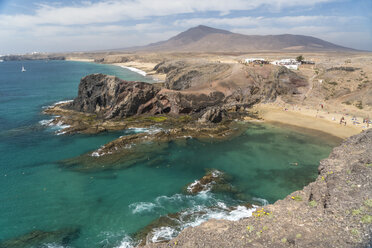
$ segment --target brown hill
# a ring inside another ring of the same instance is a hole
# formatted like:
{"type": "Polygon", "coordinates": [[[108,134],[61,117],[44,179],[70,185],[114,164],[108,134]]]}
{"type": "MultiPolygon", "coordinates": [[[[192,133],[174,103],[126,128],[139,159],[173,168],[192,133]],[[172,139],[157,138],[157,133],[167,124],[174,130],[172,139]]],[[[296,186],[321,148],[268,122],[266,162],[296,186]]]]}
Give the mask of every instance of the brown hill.
{"type": "Polygon", "coordinates": [[[191,28],[165,41],[150,44],[146,46],[132,48],[129,50],[144,51],[160,51],[193,52],[242,52],[265,51],[357,51],[353,49],[340,46],[314,37],[309,36],[285,34],[281,35],[246,35],[235,33],[228,31],[200,25],[199,26],[191,28]]]}

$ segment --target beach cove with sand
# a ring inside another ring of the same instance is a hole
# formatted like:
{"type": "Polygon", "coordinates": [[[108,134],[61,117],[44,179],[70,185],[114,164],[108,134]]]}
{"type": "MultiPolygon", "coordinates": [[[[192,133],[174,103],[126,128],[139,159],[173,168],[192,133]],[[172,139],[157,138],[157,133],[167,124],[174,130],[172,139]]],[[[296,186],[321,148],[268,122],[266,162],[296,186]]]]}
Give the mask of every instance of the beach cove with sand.
{"type": "Polygon", "coordinates": [[[80,62],[62,61],[30,61],[22,63],[28,69],[26,73],[20,73],[21,62],[6,62],[0,65],[0,71],[9,78],[2,78],[1,135],[1,190],[1,240],[13,240],[38,230],[55,233],[45,240],[49,245],[59,245],[60,237],[68,234],[70,240],[66,247],[129,247],[137,242],[136,234],[153,221],[168,214],[185,211],[189,215],[180,226],[154,229],[153,241],[172,238],[185,227],[197,225],[211,218],[218,218],[235,220],[251,216],[253,208],[273,202],[306,185],[316,177],[318,162],[327,156],[333,147],[339,144],[340,139],[314,130],[294,129],[289,126],[267,124],[258,122],[242,122],[236,124],[245,130],[241,135],[220,142],[202,141],[187,138],[185,142],[170,142],[165,152],[158,156],[157,160],[138,163],[124,169],[84,173],[74,171],[62,166],[60,161],[94,151],[106,143],[118,137],[148,131],[144,129],[134,129],[101,133],[96,135],[82,134],[63,135],[63,126],[49,125],[51,116],[41,114],[44,108],[57,102],[74,99],[80,78],[88,74],[100,72],[114,75],[127,80],[136,80],[152,82],[152,79],[119,67],[80,62]],[[183,189],[187,185],[203,177],[211,168],[230,175],[229,183],[235,190],[211,192],[207,190],[193,195],[186,194],[183,189]],[[226,209],[233,206],[242,206],[233,211],[226,209]],[[254,206],[246,207],[247,202],[254,206]]]}

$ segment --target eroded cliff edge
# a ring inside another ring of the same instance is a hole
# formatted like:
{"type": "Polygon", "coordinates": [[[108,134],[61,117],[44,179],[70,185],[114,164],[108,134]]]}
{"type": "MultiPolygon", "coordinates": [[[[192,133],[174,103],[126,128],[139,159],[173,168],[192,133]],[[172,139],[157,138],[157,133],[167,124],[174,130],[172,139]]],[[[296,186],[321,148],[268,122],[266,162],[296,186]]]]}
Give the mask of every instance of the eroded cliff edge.
{"type": "Polygon", "coordinates": [[[371,129],[346,139],[339,147],[334,148],[329,157],[321,161],[318,170],[319,174],[315,182],[311,183],[302,190],[294,192],[283,199],[256,211],[252,217],[234,222],[223,220],[210,220],[199,226],[185,229],[175,238],[167,243],[148,244],[144,247],[276,247],[368,247],[371,241],[372,226],[372,131],[371,129]]]}

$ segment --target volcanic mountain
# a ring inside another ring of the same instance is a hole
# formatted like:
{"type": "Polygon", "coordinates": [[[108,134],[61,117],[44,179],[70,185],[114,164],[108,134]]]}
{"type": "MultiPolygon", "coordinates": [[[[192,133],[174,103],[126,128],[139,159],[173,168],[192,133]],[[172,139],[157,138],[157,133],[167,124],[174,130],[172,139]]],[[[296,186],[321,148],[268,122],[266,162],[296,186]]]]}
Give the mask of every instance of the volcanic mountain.
{"type": "Polygon", "coordinates": [[[245,35],[201,25],[191,28],[165,41],[150,44],[146,46],[132,48],[129,50],[144,51],[155,51],[186,52],[244,52],[267,51],[356,51],[353,49],[341,46],[310,36],[285,34],[279,35],[245,35]]]}

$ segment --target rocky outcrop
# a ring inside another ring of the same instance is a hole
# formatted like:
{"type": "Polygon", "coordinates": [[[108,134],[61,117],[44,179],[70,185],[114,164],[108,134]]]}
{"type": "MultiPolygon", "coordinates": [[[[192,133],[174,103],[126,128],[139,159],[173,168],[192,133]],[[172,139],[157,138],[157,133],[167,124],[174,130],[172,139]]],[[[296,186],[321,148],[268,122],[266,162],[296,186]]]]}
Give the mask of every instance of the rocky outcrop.
{"type": "Polygon", "coordinates": [[[214,107],[210,108],[200,117],[198,121],[202,123],[206,123],[210,122],[213,123],[217,123],[221,122],[226,115],[226,110],[222,109],[219,107],[214,107]]]}
{"type": "Polygon", "coordinates": [[[154,69],[159,73],[166,73],[167,75],[165,83],[165,88],[173,90],[184,90],[194,86],[198,86],[216,79],[223,73],[230,69],[230,67],[228,64],[214,63],[190,63],[183,61],[169,61],[157,64],[154,69]]]}
{"type": "Polygon", "coordinates": [[[188,184],[183,191],[187,194],[197,194],[201,192],[209,192],[207,191],[216,192],[230,192],[228,193],[235,192],[235,191],[231,184],[228,182],[231,181],[231,177],[219,170],[213,169],[206,172],[208,173],[198,180],[196,180],[192,183],[188,184]]]}
{"type": "Polygon", "coordinates": [[[154,114],[165,113],[169,113],[177,115],[182,114],[189,114],[198,113],[203,110],[209,107],[222,105],[224,102],[225,96],[222,92],[214,91],[208,94],[200,93],[195,93],[172,91],[163,89],[150,101],[144,105],[139,109],[139,113],[147,113],[154,114]]]}
{"type": "Polygon", "coordinates": [[[131,82],[122,80],[116,77],[100,74],[93,74],[82,78],[79,86],[78,97],[71,103],[71,108],[80,112],[93,113],[105,119],[109,119],[117,117],[121,118],[136,115],[141,105],[144,104],[153,98],[159,90],[150,84],[142,82],[131,82]]]}
{"type": "Polygon", "coordinates": [[[210,220],[199,226],[183,230],[177,237],[166,243],[149,243],[144,247],[171,247],[175,244],[179,247],[271,247],[277,248],[298,247],[322,247],[327,248],[332,247],[336,248],[343,247],[368,247],[372,239],[372,186],[371,182],[372,174],[372,130],[371,129],[349,138],[338,147],[334,149],[328,158],[321,161],[318,171],[319,175],[315,182],[311,183],[302,190],[294,192],[282,200],[278,201],[274,204],[265,206],[255,211],[251,217],[234,222],[223,220],[210,220]]]}

